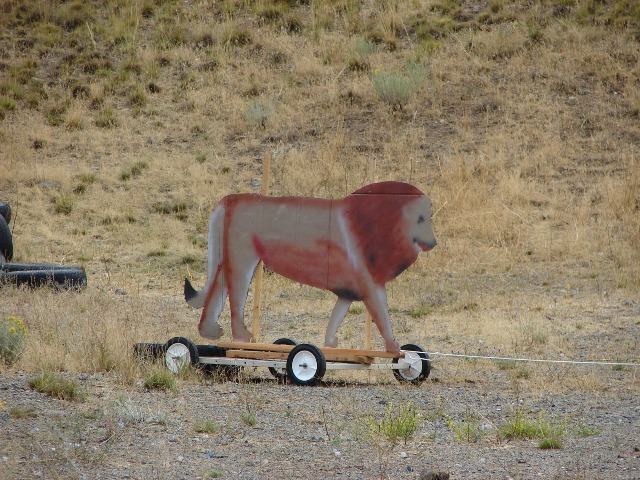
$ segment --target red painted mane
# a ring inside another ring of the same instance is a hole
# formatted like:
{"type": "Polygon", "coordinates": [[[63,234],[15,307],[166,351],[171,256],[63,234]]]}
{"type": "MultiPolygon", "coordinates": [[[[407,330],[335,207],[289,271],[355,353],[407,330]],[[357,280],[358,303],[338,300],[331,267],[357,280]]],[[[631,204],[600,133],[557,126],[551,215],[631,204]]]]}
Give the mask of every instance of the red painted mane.
{"type": "Polygon", "coordinates": [[[346,215],[364,253],[368,269],[376,282],[381,285],[394,278],[411,265],[416,259],[418,254],[413,245],[411,239],[406,238],[405,220],[403,216],[403,209],[406,204],[424,195],[417,187],[401,182],[382,182],[360,188],[344,199],[346,210],[346,215]]]}

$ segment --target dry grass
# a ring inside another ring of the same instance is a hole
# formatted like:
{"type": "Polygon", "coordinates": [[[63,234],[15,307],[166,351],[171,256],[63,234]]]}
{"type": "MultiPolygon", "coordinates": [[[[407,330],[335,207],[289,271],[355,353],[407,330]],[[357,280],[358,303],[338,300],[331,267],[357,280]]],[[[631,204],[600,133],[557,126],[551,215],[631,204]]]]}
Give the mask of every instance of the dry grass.
{"type": "MultiPolygon", "coordinates": [[[[89,288],[83,294],[24,291],[2,286],[3,311],[23,317],[31,333],[20,368],[31,370],[116,371],[127,385],[140,375],[129,353],[135,341],[164,341],[176,333],[196,338],[196,314],[182,304],[180,279],[188,275],[200,286],[205,281],[207,219],[215,203],[227,193],[260,191],[261,159],[266,151],[274,153],[271,193],[339,198],[368,182],[367,165],[375,161],[377,178],[409,181],[430,194],[435,207],[434,228],[440,244],[388,288],[397,335],[430,348],[544,356],[584,352],[585,346],[572,347],[572,335],[589,336],[601,326],[600,303],[635,298],[640,284],[640,165],[638,11],[623,2],[542,2],[532,9],[519,2],[396,1],[384,8],[369,2],[124,2],[112,0],[103,3],[7,1],[0,25],[0,193],[14,208],[15,261],[80,263],[89,272],[89,288]],[[402,73],[413,63],[428,67],[426,80],[400,109],[394,110],[377,97],[372,79],[380,69],[402,73]],[[353,69],[354,40],[370,42],[353,69]]],[[[320,343],[332,297],[269,275],[265,283],[263,333],[320,343]]],[[[351,314],[341,330],[344,345],[360,346],[362,314],[351,314]]],[[[616,353],[587,349],[588,356],[634,358],[633,345],[623,342],[616,353]]],[[[616,329],[638,328],[626,318],[607,319],[616,329]]]]}

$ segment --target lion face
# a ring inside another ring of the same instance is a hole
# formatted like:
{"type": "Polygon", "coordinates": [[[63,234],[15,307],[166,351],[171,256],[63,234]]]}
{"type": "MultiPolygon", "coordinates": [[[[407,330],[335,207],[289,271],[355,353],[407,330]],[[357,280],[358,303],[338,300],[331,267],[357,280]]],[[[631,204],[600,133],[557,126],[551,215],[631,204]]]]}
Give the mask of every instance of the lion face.
{"type": "Polygon", "coordinates": [[[402,211],[407,224],[407,230],[408,238],[412,243],[417,252],[428,251],[434,248],[438,244],[433,233],[431,224],[432,208],[430,200],[425,196],[420,196],[419,198],[406,204],[402,211]]]}

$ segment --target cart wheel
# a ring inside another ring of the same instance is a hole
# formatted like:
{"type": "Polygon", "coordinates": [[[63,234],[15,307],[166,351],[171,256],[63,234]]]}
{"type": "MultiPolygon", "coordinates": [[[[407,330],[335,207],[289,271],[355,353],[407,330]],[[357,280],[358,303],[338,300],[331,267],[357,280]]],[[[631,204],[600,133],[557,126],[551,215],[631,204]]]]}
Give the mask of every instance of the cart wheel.
{"type": "Polygon", "coordinates": [[[166,346],[165,363],[168,369],[174,373],[178,373],[184,366],[191,364],[195,366],[199,364],[199,357],[196,345],[188,339],[184,337],[173,337],[167,342],[166,346]]]}
{"type": "MultiPolygon", "coordinates": [[[[268,369],[271,374],[275,378],[280,381],[285,381],[287,377],[287,373],[286,368],[279,368],[269,367],[268,369]]],[[[280,338],[272,342],[276,345],[287,345],[296,346],[297,342],[291,339],[287,338],[280,338]]]]}
{"type": "Polygon", "coordinates": [[[322,352],[316,346],[309,344],[299,344],[290,353],[287,359],[286,369],[288,377],[292,382],[298,385],[313,385],[323,377],[326,371],[326,361],[322,352]]]}
{"type": "Polygon", "coordinates": [[[393,359],[393,363],[400,364],[402,368],[393,370],[394,375],[399,382],[410,382],[416,384],[420,383],[426,379],[430,373],[430,363],[428,354],[419,346],[411,344],[406,344],[400,348],[405,353],[404,357],[393,359]]]}

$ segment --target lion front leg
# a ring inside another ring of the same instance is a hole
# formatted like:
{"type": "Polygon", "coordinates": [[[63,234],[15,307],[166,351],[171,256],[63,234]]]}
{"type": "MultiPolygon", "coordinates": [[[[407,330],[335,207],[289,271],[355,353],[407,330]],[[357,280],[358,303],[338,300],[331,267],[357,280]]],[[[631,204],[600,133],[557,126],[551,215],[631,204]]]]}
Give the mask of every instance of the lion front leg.
{"type": "Polygon", "coordinates": [[[388,310],[386,291],[384,286],[376,286],[371,292],[369,296],[363,300],[365,305],[385,342],[386,351],[391,352],[397,352],[401,349],[399,343],[395,338],[392,329],[391,322],[388,310]]]}
{"type": "Polygon", "coordinates": [[[339,297],[331,314],[325,337],[325,346],[330,347],[336,347],[338,343],[338,339],[336,335],[338,329],[344,319],[352,301],[344,298],[339,297]]]}

